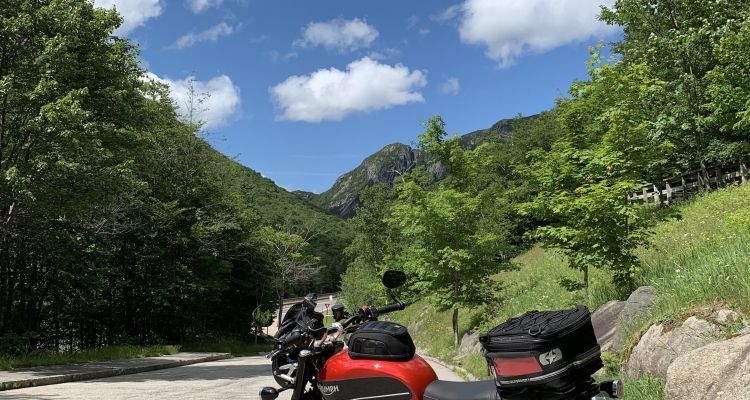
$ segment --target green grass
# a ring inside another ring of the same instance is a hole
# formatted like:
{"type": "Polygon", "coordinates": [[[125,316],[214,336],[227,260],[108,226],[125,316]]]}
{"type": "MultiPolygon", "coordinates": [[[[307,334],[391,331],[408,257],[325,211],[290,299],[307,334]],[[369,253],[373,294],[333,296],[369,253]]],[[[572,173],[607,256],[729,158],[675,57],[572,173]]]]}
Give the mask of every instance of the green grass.
{"type": "Polygon", "coordinates": [[[178,353],[180,350],[178,346],[164,346],[160,345],[150,346],[127,346],[114,346],[75,352],[45,353],[34,355],[11,357],[4,357],[0,358],[0,369],[4,370],[36,366],[68,364],[129,358],[134,358],[151,357],[178,353]]]}
{"type": "Polygon", "coordinates": [[[627,327],[630,344],[635,344],[641,332],[654,322],[680,323],[690,315],[708,316],[720,308],[732,309],[746,316],[750,313],[750,235],[750,184],[722,189],[701,197],[681,207],[681,219],[674,219],[656,226],[651,247],[637,251],[644,271],[638,284],[655,286],[659,301],[651,314],[627,327]]]}
{"type": "MultiPolygon", "coordinates": [[[[505,287],[498,304],[487,307],[459,311],[459,336],[475,328],[481,333],[515,315],[531,310],[544,310],[569,308],[579,304],[586,304],[592,309],[606,301],[595,298],[594,293],[603,293],[611,283],[604,271],[592,271],[590,275],[592,295],[587,297],[583,292],[569,292],[556,282],[561,278],[582,280],[582,273],[566,267],[565,263],[552,252],[539,248],[535,248],[513,260],[522,268],[515,271],[502,272],[492,278],[502,282],[505,287]]],[[[418,347],[426,354],[453,365],[459,365],[479,379],[488,379],[486,360],[479,354],[472,354],[457,361],[453,359],[457,354],[453,347],[451,312],[439,312],[424,300],[410,305],[403,311],[392,314],[395,320],[413,328],[409,330],[418,347]]]]}
{"type": "MultiPolygon", "coordinates": [[[[650,246],[636,251],[643,270],[637,280],[637,286],[650,285],[656,288],[658,301],[652,313],[626,327],[629,346],[633,346],[649,325],[659,322],[673,324],[680,323],[690,315],[708,316],[719,308],[729,308],[750,317],[750,210],[750,184],[721,189],[678,206],[680,217],[656,224],[650,246]]],[[[493,277],[506,285],[498,304],[486,309],[460,310],[460,335],[473,328],[482,332],[517,314],[532,310],[562,309],[578,304],[587,305],[591,310],[612,299],[625,299],[628,293],[615,289],[605,271],[590,270],[590,291],[568,292],[557,283],[560,278],[582,280],[581,272],[572,270],[551,251],[535,248],[515,259],[521,268],[516,271],[503,272],[493,277]]],[[[426,354],[438,358],[447,363],[461,366],[480,379],[488,379],[485,359],[479,354],[473,354],[458,361],[452,360],[456,353],[452,347],[451,312],[439,312],[423,301],[410,305],[406,310],[393,315],[396,320],[412,327],[411,332],[418,346],[426,354]]],[[[663,399],[664,380],[653,378],[634,380],[619,372],[618,357],[607,375],[624,381],[627,399],[651,400],[663,399]]],[[[728,334],[742,326],[730,327],[728,334]]]]}
{"type": "Polygon", "coordinates": [[[271,351],[271,345],[259,340],[257,345],[234,339],[216,339],[214,340],[190,343],[181,345],[134,346],[130,345],[112,346],[75,352],[43,353],[33,355],[6,357],[0,357],[0,370],[40,366],[69,364],[120,359],[151,357],[173,354],[180,352],[213,352],[230,353],[233,357],[246,356],[255,356],[259,352],[267,352],[271,351]]]}

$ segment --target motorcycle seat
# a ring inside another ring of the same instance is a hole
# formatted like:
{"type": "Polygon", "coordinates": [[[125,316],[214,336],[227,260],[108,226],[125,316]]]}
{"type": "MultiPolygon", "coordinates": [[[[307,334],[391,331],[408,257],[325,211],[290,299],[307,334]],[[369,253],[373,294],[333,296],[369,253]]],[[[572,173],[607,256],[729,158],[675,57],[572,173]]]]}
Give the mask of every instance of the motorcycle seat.
{"type": "Polygon", "coordinates": [[[423,396],[424,400],[500,400],[494,381],[490,380],[469,382],[458,382],[435,380],[429,384],[426,388],[423,396]]]}

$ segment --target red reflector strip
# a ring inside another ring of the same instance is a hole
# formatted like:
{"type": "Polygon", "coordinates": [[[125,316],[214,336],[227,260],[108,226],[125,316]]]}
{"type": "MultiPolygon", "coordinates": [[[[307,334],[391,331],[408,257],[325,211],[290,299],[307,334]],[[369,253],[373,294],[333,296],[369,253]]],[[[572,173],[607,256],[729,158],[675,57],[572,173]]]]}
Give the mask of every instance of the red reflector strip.
{"type": "Polygon", "coordinates": [[[497,376],[510,377],[542,372],[541,367],[535,357],[527,357],[525,358],[519,358],[507,359],[493,358],[492,360],[497,376]]]}

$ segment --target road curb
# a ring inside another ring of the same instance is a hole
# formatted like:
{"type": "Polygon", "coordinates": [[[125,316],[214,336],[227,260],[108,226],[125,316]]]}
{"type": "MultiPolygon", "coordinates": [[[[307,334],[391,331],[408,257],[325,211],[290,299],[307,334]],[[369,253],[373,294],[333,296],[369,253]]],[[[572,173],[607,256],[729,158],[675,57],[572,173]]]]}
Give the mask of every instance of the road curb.
{"type": "Polygon", "coordinates": [[[199,363],[215,361],[230,358],[232,354],[226,353],[215,353],[208,356],[182,360],[170,361],[162,363],[140,366],[118,368],[102,366],[102,370],[89,372],[65,374],[0,382],[0,391],[48,385],[103,378],[124,375],[134,374],[184,366],[199,363]]]}

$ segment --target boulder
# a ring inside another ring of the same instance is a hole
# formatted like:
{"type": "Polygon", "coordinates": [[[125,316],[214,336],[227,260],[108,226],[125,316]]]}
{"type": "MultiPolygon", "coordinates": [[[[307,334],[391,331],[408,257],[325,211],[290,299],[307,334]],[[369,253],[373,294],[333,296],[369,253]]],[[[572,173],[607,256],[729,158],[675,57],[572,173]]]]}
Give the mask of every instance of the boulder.
{"type": "Polygon", "coordinates": [[[632,377],[639,378],[649,376],[665,378],[668,369],[675,359],[684,354],[717,340],[720,331],[719,327],[705,320],[690,317],[679,327],[668,332],[662,324],[652,325],[633,350],[625,366],[625,371],[632,377]]]}
{"type": "Polygon", "coordinates": [[[481,353],[482,348],[478,338],[478,334],[473,331],[468,331],[462,336],[458,350],[458,354],[454,358],[455,362],[465,357],[470,354],[475,353],[481,353]]]}
{"type": "Polygon", "coordinates": [[[750,334],[745,334],[740,336],[710,344],[685,354],[675,360],[668,369],[665,390],[665,400],[698,399],[742,399],[747,398],[750,373],[750,334]]]}
{"type": "Polygon", "coordinates": [[[622,325],[626,324],[651,309],[656,299],[656,292],[654,287],[649,286],[639,287],[639,288],[630,295],[618,317],[617,324],[612,340],[612,350],[616,352],[621,352],[625,344],[625,334],[622,325]]]}
{"type": "Polygon", "coordinates": [[[618,316],[622,311],[626,304],[625,301],[612,300],[600,306],[593,312],[591,316],[593,328],[595,332],[598,344],[600,345],[602,352],[609,351],[612,347],[614,334],[617,326],[617,320],[618,316]]]}
{"type": "Polygon", "coordinates": [[[738,313],[730,310],[719,310],[713,317],[716,322],[721,325],[731,325],[740,321],[740,317],[738,313]]]}

